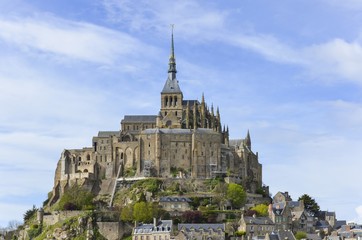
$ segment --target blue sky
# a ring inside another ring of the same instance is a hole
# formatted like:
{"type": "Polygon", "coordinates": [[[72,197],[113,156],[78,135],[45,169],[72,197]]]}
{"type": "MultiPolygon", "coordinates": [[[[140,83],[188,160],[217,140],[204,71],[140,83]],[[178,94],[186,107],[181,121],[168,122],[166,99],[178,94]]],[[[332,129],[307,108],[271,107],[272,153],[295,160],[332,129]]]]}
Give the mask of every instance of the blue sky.
{"type": "Polygon", "coordinates": [[[279,191],[288,191],[294,200],[305,193],[315,198],[323,210],[335,211],[339,220],[362,222],[362,189],[359,182],[362,165],[362,66],[362,0],[320,0],[270,1],[266,0],[218,1],[145,1],[119,0],[79,1],[0,0],[0,84],[1,88],[0,143],[0,226],[4,227],[12,220],[22,220],[23,213],[34,205],[41,206],[52,186],[57,162],[63,149],[91,146],[91,139],[100,130],[118,130],[124,114],[158,114],[160,100],[159,95],[167,76],[167,66],[170,47],[170,23],[175,24],[175,50],[179,82],[185,99],[200,99],[203,92],[208,105],[219,106],[223,124],[229,126],[231,138],[243,138],[250,129],[253,150],[258,152],[263,168],[263,180],[273,195],[279,191]]]}

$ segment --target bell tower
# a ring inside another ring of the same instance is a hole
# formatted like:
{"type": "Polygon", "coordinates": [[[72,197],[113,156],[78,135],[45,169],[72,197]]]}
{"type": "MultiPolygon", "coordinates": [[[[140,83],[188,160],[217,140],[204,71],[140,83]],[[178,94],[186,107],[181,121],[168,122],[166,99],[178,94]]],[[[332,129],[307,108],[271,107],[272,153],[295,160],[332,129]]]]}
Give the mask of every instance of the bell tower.
{"type": "Polygon", "coordinates": [[[176,72],[177,74],[174,50],[173,25],[171,25],[172,29],[171,40],[171,52],[169,60],[168,77],[161,93],[161,104],[160,115],[161,119],[159,127],[164,128],[162,127],[175,128],[181,128],[181,124],[183,112],[183,94],[179,86],[178,81],[176,78],[176,72]]]}

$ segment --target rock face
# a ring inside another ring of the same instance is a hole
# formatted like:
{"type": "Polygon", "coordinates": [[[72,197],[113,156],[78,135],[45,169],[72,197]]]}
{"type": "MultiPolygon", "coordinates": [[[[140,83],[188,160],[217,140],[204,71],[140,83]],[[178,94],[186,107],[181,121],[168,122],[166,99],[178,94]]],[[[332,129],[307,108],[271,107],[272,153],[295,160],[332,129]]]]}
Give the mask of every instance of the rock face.
{"type": "MultiPolygon", "coordinates": [[[[129,232],[130,231],[129,227],[125,226],[122,222],[117,221],[113,222],[106,222],[98,221],[102,219],[100,215],[93,212],[89,212],[75,211],[72,215],[65,212],[52,213],[58,216],[58,220],[56,223],[52,222],[46,222],[47,218],[44,219],[43,225],[46,226],[43,230],[41,234],[46,240],[58,240],[79,238],[90,240],[107,240],[105,239],[112,240],[120,239],[123,237],[125,230],[129,232]]],[[[48,219],[53,218],[47,215],[48,219]]]]}

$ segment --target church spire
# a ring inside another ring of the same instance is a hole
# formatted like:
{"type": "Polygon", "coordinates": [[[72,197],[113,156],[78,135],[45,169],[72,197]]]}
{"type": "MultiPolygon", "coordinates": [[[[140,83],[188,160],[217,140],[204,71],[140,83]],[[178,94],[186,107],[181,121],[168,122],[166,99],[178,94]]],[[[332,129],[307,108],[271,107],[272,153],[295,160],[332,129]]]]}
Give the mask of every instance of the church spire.
{"type": "Polygon", "coordinates": [[[176,68],[176,64],[174,50],[174,46],[173,27],[173,23],[171,26],[172,30],[171,39],[171,51],[169,61],[168,78],[163,89],[161,93],[180,93],[182,94],[181,90],[179,86],[178,81],[176,78],[176,72],[177,74],[176,68]]]}
{"type": "MultiPolygon", "coordinates": [[[[172,33],[171,36],[171,51],[169,61],[169,68],[168,73],[171,73],[176,74],[177,70],[176,72],[176,65],[174,51],[174,43],[173,32],[174,24],[171,24],[172,33]]],[[[174,76],[176,75],[172,75],[174,76]]],[[[174,78],[176,77],[172,77],[174,78]]]]}

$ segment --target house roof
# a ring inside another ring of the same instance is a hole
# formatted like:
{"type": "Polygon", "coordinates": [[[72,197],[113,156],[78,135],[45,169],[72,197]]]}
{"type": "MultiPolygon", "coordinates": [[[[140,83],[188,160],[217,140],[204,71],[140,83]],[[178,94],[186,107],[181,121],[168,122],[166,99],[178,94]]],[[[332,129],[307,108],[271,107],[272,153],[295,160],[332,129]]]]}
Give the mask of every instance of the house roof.
{"type": "Polygon", "coordinates": [[[98,133],[98,137],[106,137],[115,136],[120,134],[120,131],[99,131],[98,133]]]}
{"type": "Polygon", "coordinates": [[[294,234],[289,230],[288,231],[284,230],[278,230],[280,231],[271,232],[269,235],[269,239],[272,240],[295,240],[294,234]]]}
{"type": "Polygon", "coordinates": [[[123,121],[122,119],[121,123],[132,123],[137,122],[141,123],[142,122],[155,123],[156,121],[157,115],[125,115],[123,121]]]}
{"type": "Polygon", "coordinates": [[[183,197],[161,197],[159,201],[160,202],[192,202],[189,198],[183,197]]]}
{"type": "Polygon", "coordinates": [[[172,228],[172,220],[159,220],[155,227],[154,224],[141,224],[134,228],[134,234],[142,234],[160,232],[171,232],[172,228]]]}
{"type": "Polygon", "coordinates": [[[225,225],[216,223],[215,224],[203,223],[202,224],[198,223],[187,223],[183,224],[178,224],[178,229],[179,231],[183,230],[189,232],[192,230],[196,231],[197,232],[201,230],[208,230],[212,229],[213,231],[222,230],[224,233],[225,229],[225,225]]]}
{"type": "Polygon", "coordinates": [[[272,220],[268,217],[257,217],[243,216],[243,218],[246,224],[264,225],[272,225],[274,224],[272,220]]]}

